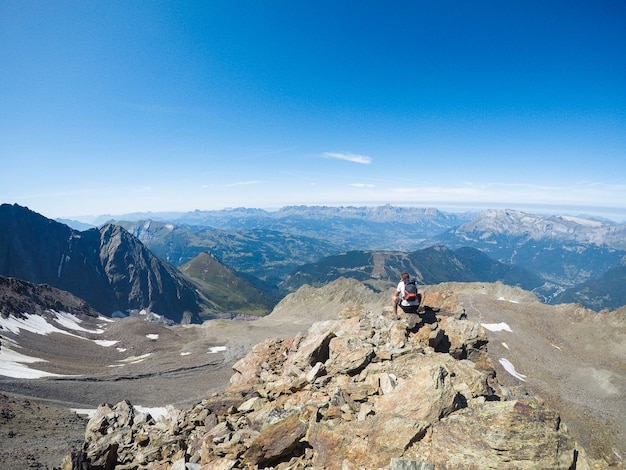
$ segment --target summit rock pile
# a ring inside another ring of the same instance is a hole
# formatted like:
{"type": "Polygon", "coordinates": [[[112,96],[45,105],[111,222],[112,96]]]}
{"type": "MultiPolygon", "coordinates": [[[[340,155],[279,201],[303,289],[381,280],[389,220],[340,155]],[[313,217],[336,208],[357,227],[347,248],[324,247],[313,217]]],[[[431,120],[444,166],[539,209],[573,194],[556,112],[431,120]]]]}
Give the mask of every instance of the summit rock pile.
{"type": "Polygon", "coordinates": [[[344,309],[337,319],[317,322],[307,332],[288,339],[268,339],[258,344],[232,367],[235,372],[226,389],[185,410],[169,409],[167,416],[157,419],[135,409],[129,401],[100,405],[87,427],[83,448],[67,456],[62,467],[66,470],[111,469],[121,470],[140,469],[152,470],[302,469],[508,469],[540,468],[545,469],[589,468],[584,452],[570,436],[558,415],[535,397],[502,393],[487,352],[487,337],[482,326],[457,315],[427,309],[423,315],[402,315],[397,319],[387,308],[380,312],[356,306],[344,309]]]}

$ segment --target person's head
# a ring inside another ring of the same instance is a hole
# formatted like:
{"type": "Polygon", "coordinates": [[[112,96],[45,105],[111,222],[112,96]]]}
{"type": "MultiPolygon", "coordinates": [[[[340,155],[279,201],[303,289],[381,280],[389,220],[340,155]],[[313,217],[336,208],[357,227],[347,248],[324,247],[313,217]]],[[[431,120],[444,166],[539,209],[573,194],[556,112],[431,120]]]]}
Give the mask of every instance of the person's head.
{"type": "Polygon", "coordinates": [[[406,281],[410,279],[410,275],[406,272],[402,272],[401,275],[401,281],[406,281]]]}

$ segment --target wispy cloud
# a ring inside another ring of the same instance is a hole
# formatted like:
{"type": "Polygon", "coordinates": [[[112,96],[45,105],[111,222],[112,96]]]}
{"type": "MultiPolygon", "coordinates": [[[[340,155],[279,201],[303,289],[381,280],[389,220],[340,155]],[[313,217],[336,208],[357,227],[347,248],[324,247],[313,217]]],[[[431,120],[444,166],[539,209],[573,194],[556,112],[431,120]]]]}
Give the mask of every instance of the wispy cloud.
{"type": "Polygon", "coordinates": [[[349,152],[325,152],[322,157],[343,160],[355,163],[368,164],[372,163],[372,158],[368,156],[363,155],[353,154],[349,152]]]}
{"type": "Polygon", "coordinates": [[[367,183],[353,183],[349,185],[349,186],[357,188],[374,188],[375,186],[375,185],[367,183]]]}
{"type": "Polygon", "coordinates": [[[261,181],[259,180],[251,180],[249,181],[240,181],[224,185],[226,186],[224,187],[234,187],[239,186],[252,185],[261,183],[261,181]]]}

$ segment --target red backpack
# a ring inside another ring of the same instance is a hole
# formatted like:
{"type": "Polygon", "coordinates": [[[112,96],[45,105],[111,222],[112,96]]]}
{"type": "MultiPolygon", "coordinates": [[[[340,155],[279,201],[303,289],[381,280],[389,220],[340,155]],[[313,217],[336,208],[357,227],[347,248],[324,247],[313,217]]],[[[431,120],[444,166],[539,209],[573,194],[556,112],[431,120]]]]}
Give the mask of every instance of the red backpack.
{"type": "Polygon", "coordinates": [[[416,281],[415,279],[411,279],[404,282],[404,295],[403,299],[407,301],[418,301],[418,291],[416,281]]]}

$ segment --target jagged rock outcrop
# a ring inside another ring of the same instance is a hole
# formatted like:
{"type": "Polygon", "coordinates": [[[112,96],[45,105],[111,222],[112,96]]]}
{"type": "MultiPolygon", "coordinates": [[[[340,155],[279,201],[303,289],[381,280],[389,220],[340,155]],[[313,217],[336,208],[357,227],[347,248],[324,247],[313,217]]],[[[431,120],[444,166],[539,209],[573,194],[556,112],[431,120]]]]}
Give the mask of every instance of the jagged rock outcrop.
{"type": "Polygon", "coordinates": [[[234,364],[230,387],[186,410],[171,409],[166,417],[157,420],[134,409],[129,402],[100,406],[88,425],[83,450],[66,458],[64,469],[181,469],[222,470],[238,468],[315,469],[513,469],[536,468],[548,469],[589,468],[582,452],[561,424],[558,416],[532,397],[507,401],[502,398],[492,364],[486,353],[487,337],[481,325],[429,310],[419,318],[413,315],[396,318],[386,309],[382,312],[349,307],[335,320],[317,322],[306,333],[287,339],[269,339],[256,345],[249,354],[234,364]]]}

